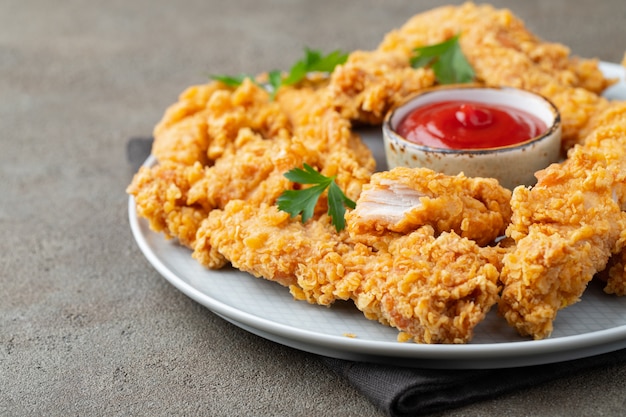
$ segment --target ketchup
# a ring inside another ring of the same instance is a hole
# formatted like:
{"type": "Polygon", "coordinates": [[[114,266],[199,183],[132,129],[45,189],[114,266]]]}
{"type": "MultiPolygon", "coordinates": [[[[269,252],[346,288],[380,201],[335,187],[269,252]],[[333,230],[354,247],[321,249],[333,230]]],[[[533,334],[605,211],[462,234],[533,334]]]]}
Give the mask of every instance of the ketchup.
{"type": "Polygon", "coordinates": [[[422,145],[435,148],[458,149],[481,149],[502,147],[524,142],[539,135],[548,129],[546,124],[537,117],[527,112],[509,106],[457,101],[444,101],[425,105],[414,110],[405,117],[398,125],[397,132],[407,140],[422,145]]]}

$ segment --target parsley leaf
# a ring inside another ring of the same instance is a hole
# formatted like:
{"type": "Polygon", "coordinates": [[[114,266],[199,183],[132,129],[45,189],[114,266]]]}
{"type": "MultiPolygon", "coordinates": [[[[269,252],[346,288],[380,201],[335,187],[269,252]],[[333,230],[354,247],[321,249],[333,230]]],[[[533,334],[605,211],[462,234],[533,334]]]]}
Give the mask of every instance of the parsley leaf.
{"type": "Polygon", "coordinates": [[[336,183],[332,181],[329,186],[328,197],[328,214],[331,216],[333,224],[337,231],[343,230],[345,227],[345,220],[344,218],[346,206],[352,209],[356,208],[356,203],[347,197],[342,191],[336,183]]]}
{"type": "Polygon", "coordinates": [[[414,69],[428,66],[432,68],[439,83],[443,84],[468,83],[473,81],[475,76],[475,72],[465,57],[458,42],[460,35],[458,34],[448,40],[438,44],[415,48],[416,56],[411,58],[411,65],[414,69]]]}
{"type": "Polygon", "coordinates": [[[294,168],[283,175],[291,181],[302,184],[312,184],[311,187],[299,190],[285,190],[277,200],[279,210],[285,211],[294,217],[301,213],[302,216],[301,221],[304,223],[313,216],[315,207],[319,198],[327,188],[328,190],[328,213],[330,216],[333,224],[338,232],[345,228],[345,207],[355,208],[356,203],[347,197],[335,182],[335,177],[326,177],[309,165],[305,163],[302,168],[294,168]]]}
{"type": "Polygon", "coordinates": [[[273,100],[282,82],[282,76],[281,71],[277,70],[273,70],[268,73],[268,80],[269,88],[266,84],[265,88],[270,94],[271,99],[273,100]]]}
{"type": "Polygon", "coordinates": [[[345,63],[349,55],[337,50],[332,52],[325,56],[320,51],[307,48],[305,50],[305,57],[294,64],[291,68],[286,78],[282,81],[282,85],[294,85],[306,78],[307,74],[313,72],[325,72],[329,73],[333,71],[336,66],[345,63]]]}
{"type": "Polygon", "coordinates": [[[312,167],[305,163],[303,165],[304,169],[294,168],[283,175],[292,182],[296,182],[302,184],[319,184],[327,182],[330,183],[333,179],[325,176],[317,171],[312,167]]]}
{"type": "MultiPolygon", "coordinates": [[[[268,73],[268,80],[266,84],[258,84],[270,93],[272,100],[281,86],[294,85],[300,82],[306,78],[307,74],[314,72],[324,72],[328,73],[332,72],[337,65],[345,63],[349,55],[338,50],[332,52],[327,55],[323,55],[320,51],[306,48],[304,58],[296,62],[285,76],[280,70],[273,70],[268,73]]],[[[254,79],[253,77],[243,74],[235,76],[221,75],[214,75],[210,78],[221,82],[230,87],[237,87],[247,78],[254,79]]]]}
{"type": "Polygon", "coordinates": [[[315,206],[320,196],[328,186],[325,184],[318,184],[318,185],[302,190],[285,190],[278,199],[278,206],[279,210],[289,212],[292,218],[301,213],[302,215],[302,222],[305,222],[313,216],[315,206]]]}
{"type": "Polygon", "coordinates": [[[245,74],[241,74],[236,76],[218,75],[213,75],[209,77],[214,80],[219,81],[230,87],[236,87],[242,84],[246,78],[253,78],[245,74]]]}

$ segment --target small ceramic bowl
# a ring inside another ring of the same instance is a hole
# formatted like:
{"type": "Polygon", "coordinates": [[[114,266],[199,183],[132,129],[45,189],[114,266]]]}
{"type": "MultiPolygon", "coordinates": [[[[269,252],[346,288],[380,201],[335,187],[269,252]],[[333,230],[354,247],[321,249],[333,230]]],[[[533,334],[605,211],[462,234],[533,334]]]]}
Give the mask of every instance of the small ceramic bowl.
{"type": "Polygon", "coordinates": [[[562,130],[560,116],[557,108],[547,99],[539,95],[523,90],[511,88],[495,88],[475,86],[455,86],[428,90],[411,97],[387,115],[383,124],[383,136],[386,160],[389,169],[399,166],[412,167],[424,167],[450,175],[455,175],[462,172],[469,177],[488,177],[498,179],[502,186],[512,189],[519,185],[531,186],[536,183],[535,172],[561,159],[561,138],[562,130]],[[547,126],[546,131],[526,141],[507,146],[483,149],[458,149],[438,148],[417,144],[408,140],[396,132],[400,122],[414,110],[420,107],[443,101],[459,101],[475,103],[483,103],[494,106],[507,106],[522,110],[539,118],[547,126]]]}

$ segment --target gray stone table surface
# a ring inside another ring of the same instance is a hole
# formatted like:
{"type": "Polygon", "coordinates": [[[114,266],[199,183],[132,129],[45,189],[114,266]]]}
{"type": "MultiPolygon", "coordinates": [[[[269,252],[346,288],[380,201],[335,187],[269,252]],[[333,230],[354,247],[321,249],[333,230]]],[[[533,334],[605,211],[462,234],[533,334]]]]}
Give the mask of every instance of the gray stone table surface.
{"type": "MultiPolygon", "coordinates": [[[[383,414],[345,380],[328,369],[317,356],[270,342],[227,323],[168,284],[143,257],[132,237],[128,223],[126,186],[133,175],[124,155],[128,138],[149,134],[165,109],[186,86],[205,81],[209,73],[255,73],[274,68],[288,68],[306,46],[327,50],[373,49],[388,31],[401,25],[412,15],[443,3],[435,1],[239,0],[108,0],[0,0],[0,331],[0,416],[60,415],[176,415],[379,416],[383,414]]],[[[510,8],[540,37],[568,45],[574,54],[620,62],[626,49],[626,4],[621,0],[497,1],[493,5],[510,8]]],[[[626,365],[596,370],[439,414],[444,416],[621,415],[626,405],[626,365]]]]}

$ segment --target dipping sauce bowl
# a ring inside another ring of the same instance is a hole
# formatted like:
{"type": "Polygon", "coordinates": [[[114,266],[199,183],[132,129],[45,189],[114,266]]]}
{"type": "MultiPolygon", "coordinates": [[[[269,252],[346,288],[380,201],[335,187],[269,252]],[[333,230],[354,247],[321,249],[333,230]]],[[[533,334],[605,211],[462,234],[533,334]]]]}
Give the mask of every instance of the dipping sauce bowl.
{"type": "Polygon", "coordinates": [[[501,185],[512,190],[518,185],[531,186],[536,183],[535,172],[561,159],[561,142],[562,128],[558,109],[546,98],[528,91],[508,87],[496,88],[471,85],[444,87],[424,91],[409,98],[389,113],[383,123],[383,136],[386,160],[389,169],[399,166],[412,167],[425,167],[451,176],[462,172],[469,177],[488,177],[498,179],[501,185]],[[518,137],[521,131],[527,132],[518,137]]]}

